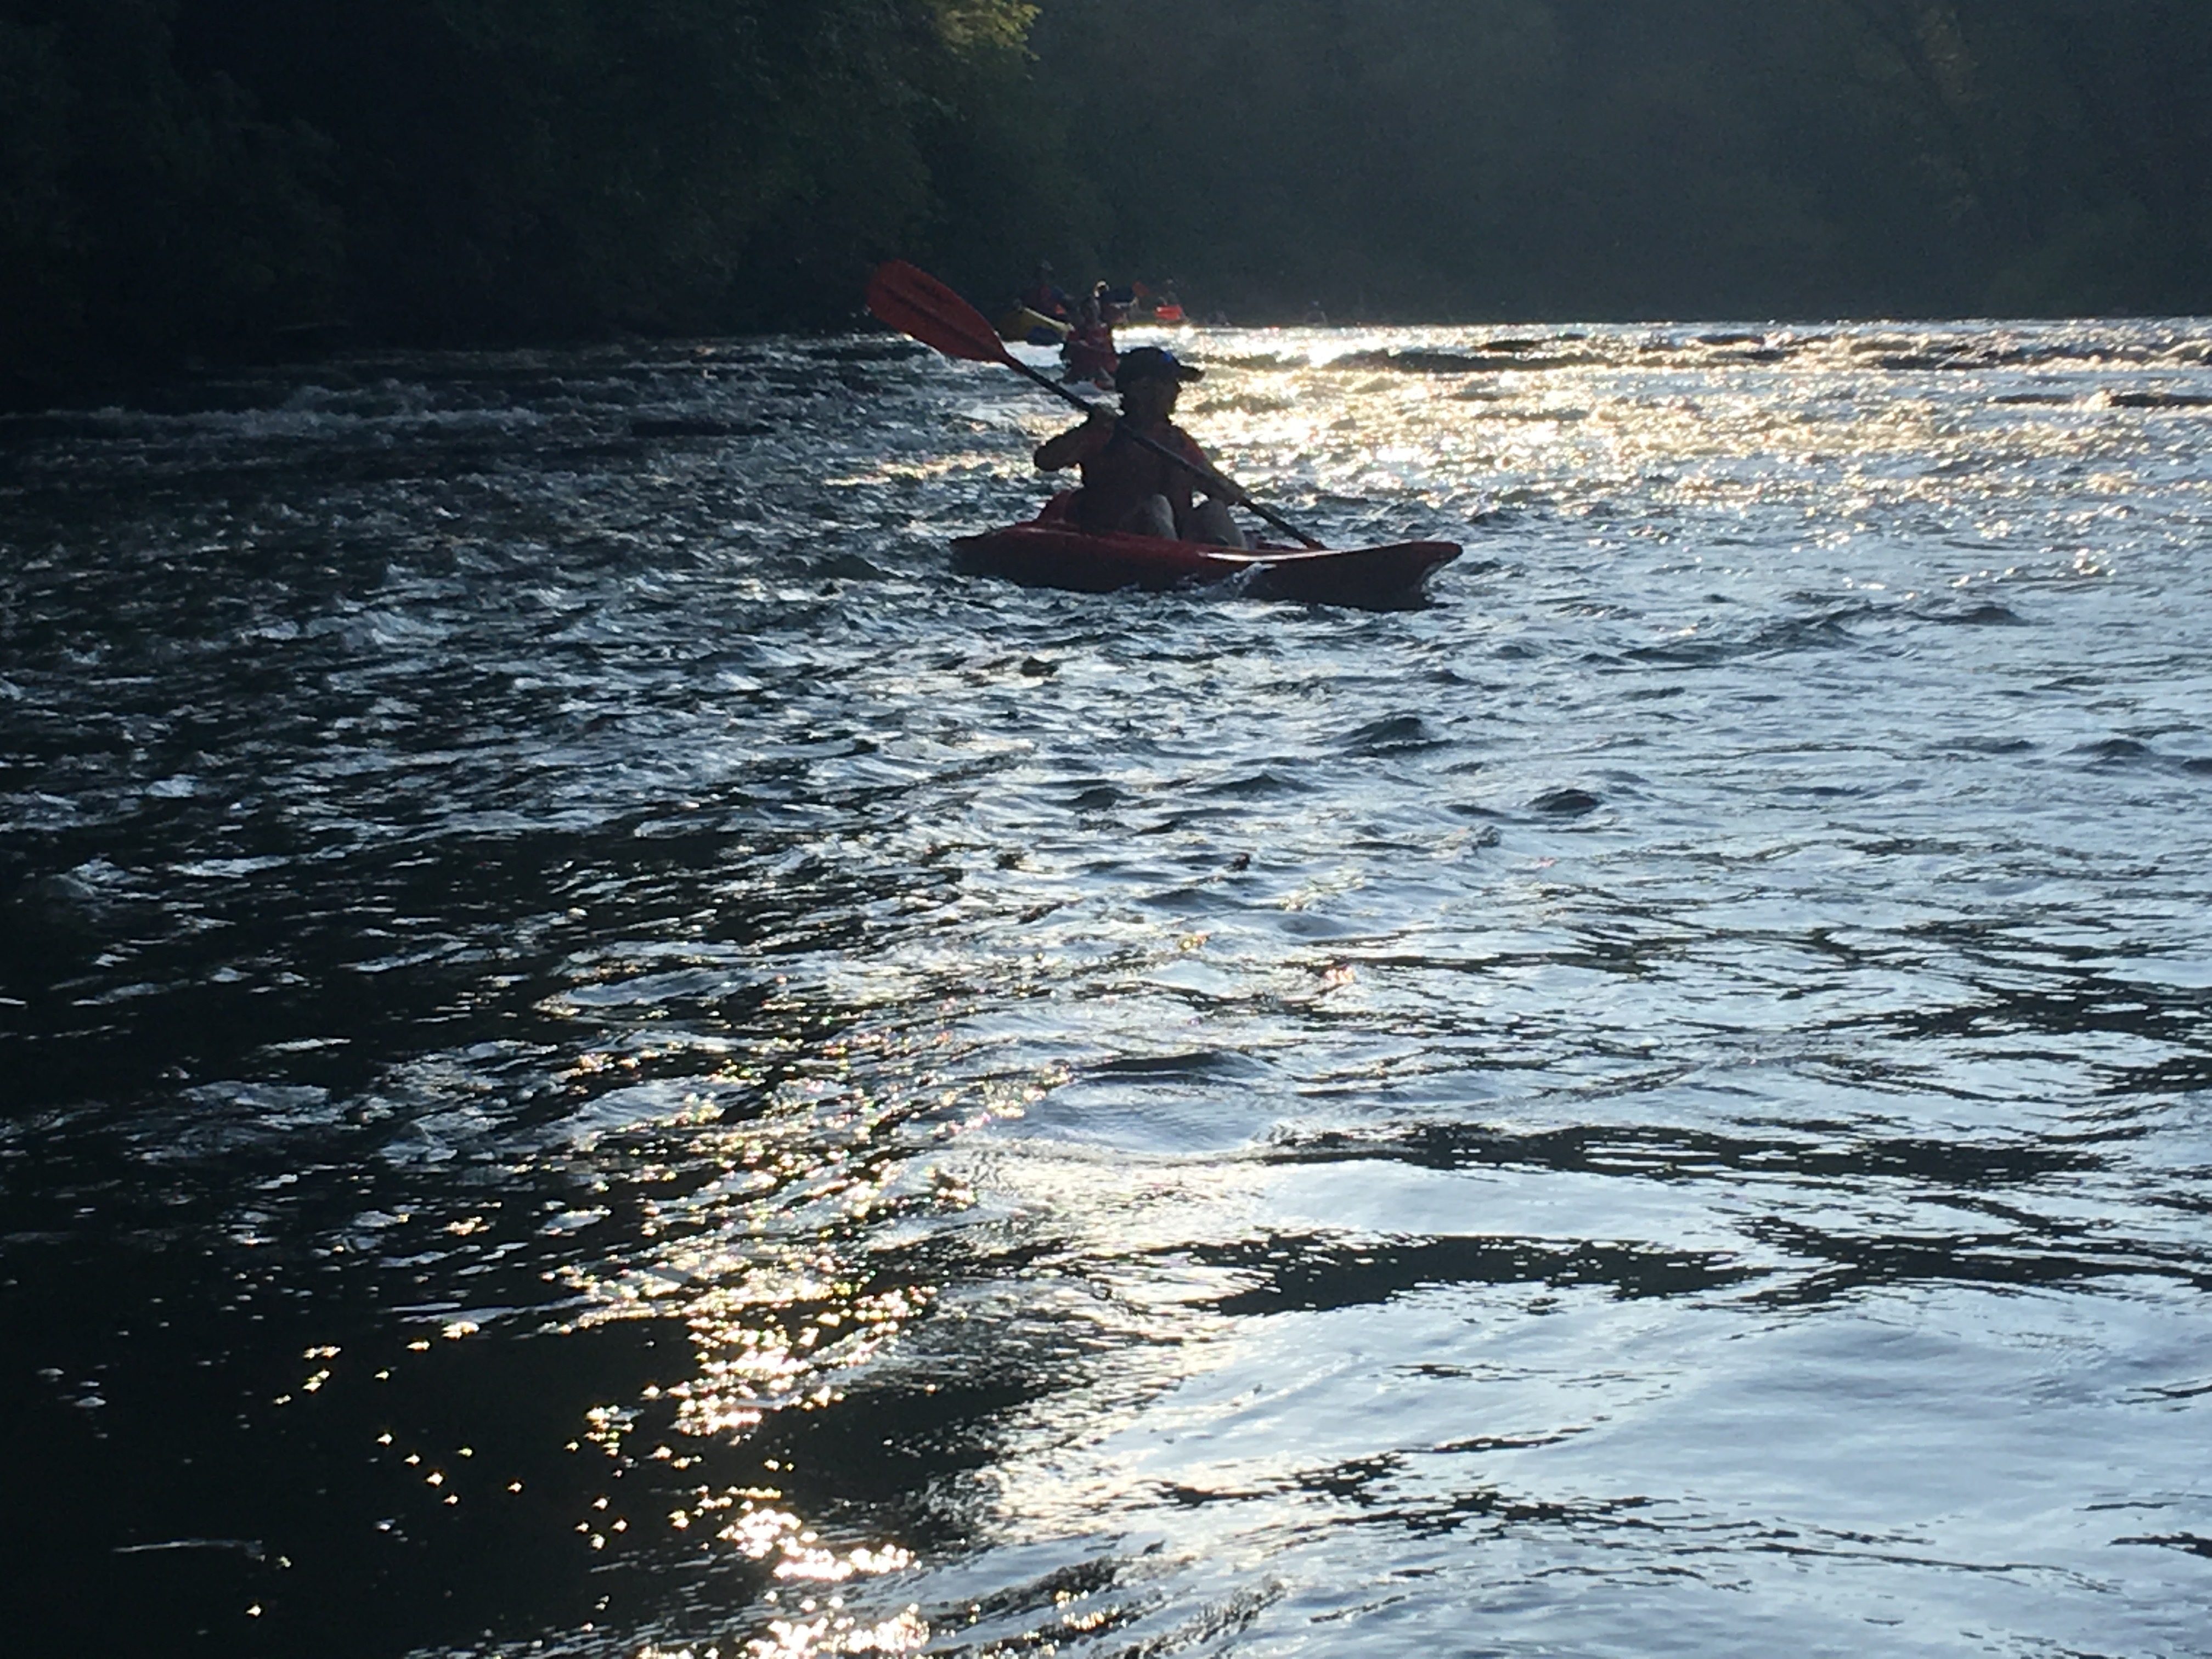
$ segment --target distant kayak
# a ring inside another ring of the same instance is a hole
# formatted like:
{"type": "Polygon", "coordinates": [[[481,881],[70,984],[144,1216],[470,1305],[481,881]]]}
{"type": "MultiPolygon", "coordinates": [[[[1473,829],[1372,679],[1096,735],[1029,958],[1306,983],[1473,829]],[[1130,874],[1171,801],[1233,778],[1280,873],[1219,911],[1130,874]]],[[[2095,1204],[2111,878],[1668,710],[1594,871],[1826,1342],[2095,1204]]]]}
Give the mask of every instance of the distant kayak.
{"type": "Polygon", "coordinates": [[[996,332],[1002,340],[1043,345],[1058,345],[1073,331],[1072,325],[1018,305],[1003,314],[995,325],[996,332]]]}
{"type": "Polygon", "coordinates": [[[1344,550],[1265,547],[1248,550],[1122,533],[1091,533],[1078,527],[1068,514],[1073,494],[1058,495],[1036,520],[953,541],[957,567],[971,574],[997,575],[1021,584],[1102,593],[1131,587],[1155,591],[1243,580],[1243,591],[1254,596],[1375,609],[1400,609],[1420,603],[1429,575],[1460,555],[1457,543],[1419,541],[1344,550]]]}

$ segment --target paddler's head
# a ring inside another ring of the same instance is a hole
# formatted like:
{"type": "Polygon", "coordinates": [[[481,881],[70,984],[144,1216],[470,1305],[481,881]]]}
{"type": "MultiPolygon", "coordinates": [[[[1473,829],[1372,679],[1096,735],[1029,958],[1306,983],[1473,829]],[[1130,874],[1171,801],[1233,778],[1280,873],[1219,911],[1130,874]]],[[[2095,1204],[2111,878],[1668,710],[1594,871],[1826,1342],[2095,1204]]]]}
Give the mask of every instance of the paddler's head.
{"type": "Polygon", "coordinates": [[[1135,348],[1121,355],[1115,371],[1115,386],[1120,395],[1124,414],[1139,421],[1164,419],[1174,411],[1182,385],[1201,378],[1202,370],[1182,363],[1165,349],[1150,346],[1135,348]]]}

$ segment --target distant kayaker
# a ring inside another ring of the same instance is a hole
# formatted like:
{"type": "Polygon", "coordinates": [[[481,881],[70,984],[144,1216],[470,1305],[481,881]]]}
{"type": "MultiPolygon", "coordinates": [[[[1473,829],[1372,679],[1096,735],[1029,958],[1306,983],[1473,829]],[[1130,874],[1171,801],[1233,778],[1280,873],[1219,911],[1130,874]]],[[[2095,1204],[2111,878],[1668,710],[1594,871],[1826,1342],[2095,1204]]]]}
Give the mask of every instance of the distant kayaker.
{"type": "Polygon", "coordinates": [[[1100,409],[1086,422],[1048,441],[1035,453],[1037,467],[1049,472],[1079,465],[1084,483],[1073,507],[1076,522],[1094,533],[1122,532],[1242,548],[1248,543],[1229,514],[1227,504],[1244,500],[1243,492],[1214,470],[1201,447],[1170,420],[1183,384],[1200,379],[1203,372],[1158,347],[1139,347],[1122,354],[1115,376],[1121,405],[1121,417],[1100,409]],[[1188,459],[1196,474],[1146,448],[1131,436],[1131,431],[1188,459]],[[1194,502],[1194,487],[1205,489],[1209,499],[1194,502]]]}
{"type": "Polygon", "coordinates": [[[1072,382],[1089,382],[1103,389],[1111,389],[1118,359],[1111,326],[1103,314],[1100,301],[1096,298],[1085,300],[1079,308],[1074,327],[1063,346],[1065,363],[1064,379],[1072,382]]]}
{"type": "Polygon", "coordinates": [[[1094,284],[1092,296],[1100,307],[1103,319],[1109,327],[1118,325],[1127,320],[1140,295],[1141,289],[1135,285],[1115,288],[1101,279],[1094,284]]]}
{"type": "Polygon", "coordinates": [[[1019,295],[1019,304],[1042,317],[1055,322],[1066,323],[1072,320],[1067,295],[1053,282],[1054,268],[1048,262],[1040,260],[1036,267],[1031,284],[1019,295]]]}

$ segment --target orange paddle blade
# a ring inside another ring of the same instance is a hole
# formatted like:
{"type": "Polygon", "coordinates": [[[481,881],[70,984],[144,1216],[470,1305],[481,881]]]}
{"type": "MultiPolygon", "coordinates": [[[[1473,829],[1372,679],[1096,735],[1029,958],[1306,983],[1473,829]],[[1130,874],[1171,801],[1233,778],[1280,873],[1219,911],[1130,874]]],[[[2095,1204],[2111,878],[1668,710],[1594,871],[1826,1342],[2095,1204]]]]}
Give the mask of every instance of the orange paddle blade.
{"type": "Polygon", "coordinates": [[[1013,361],[988,320],[953,290],[921,270],[903,261],[890,261],[878,266],[872,277],[866,299],[870,312],[887,325],[952,357],[977,362],[1007,362],[1013,361]]]}

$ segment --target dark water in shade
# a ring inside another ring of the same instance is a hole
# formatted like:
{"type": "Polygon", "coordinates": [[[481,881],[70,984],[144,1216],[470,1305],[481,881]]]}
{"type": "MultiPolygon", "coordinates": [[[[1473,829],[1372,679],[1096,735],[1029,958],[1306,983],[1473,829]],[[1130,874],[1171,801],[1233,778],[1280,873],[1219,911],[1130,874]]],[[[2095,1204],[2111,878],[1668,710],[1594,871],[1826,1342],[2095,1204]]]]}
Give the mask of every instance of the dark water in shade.
{"type": "Polygon", "coordinates": [[[1209,595],[1075,597],[954,578],[945,543],[1036,502],[1024,448],[1060,418],[1016,382],[875,338],[553,356],[385,360],[189,389],[161,407],[0,422],[0,1559],[8,1654],[1284,1656],[2212,1655],[2212,323],[1996,326],[1204,334],[1188,422],[1239,474],[1340,542],[1441,533],[1469,544],[1424,611],[1376,616],[1209,595]]]}

